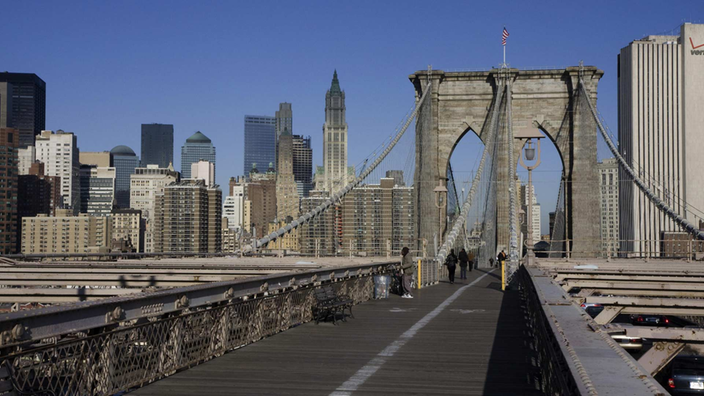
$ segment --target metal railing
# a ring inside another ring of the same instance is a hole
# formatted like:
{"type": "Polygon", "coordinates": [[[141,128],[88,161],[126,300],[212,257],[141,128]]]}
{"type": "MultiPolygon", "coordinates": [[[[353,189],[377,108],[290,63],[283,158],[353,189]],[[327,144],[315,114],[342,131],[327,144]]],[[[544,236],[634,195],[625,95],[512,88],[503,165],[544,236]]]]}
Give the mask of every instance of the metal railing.
{"type": "Polygon", "coordinates": [[[33,311],[7,314],[0,318],[0,362],[10,370],[14,387],[21,392],[41,392],[57,395],[108,395],[144,385],[180,370],[203,362],[294,326],[311,320],[314,303],[313,289],[323,283],[332,283],[339,293],[346,294],[358,304],[373,297],[373,275],[389,273],[397,261],[366,265],[323,269],[292,274],[267,276],[239,281],[224,282],[180,288],[136,296],[44,308],[33,311]]]}

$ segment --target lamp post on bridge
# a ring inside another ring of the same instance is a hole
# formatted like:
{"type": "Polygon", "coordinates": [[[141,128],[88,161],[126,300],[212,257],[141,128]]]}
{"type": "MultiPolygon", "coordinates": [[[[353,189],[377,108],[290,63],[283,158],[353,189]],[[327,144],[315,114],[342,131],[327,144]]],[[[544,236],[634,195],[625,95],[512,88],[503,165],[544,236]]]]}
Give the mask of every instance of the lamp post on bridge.
{"type": "Polygon", "coordinates": [[[540,165],[540,139],[545,136],[538,130],[532,130],[528,131],[520,131],[524,133],[513,134],[515,139],[528,139],[522,155],[520,155],[520,163],[528,172],[528,182],[527,217],[526,254],[526,265],[531,267],[534,256],[534,248],[532,222],[533,196],[532,171],[540,165]],[[533,165],[527,166],[525,161],[535,161],[533,165]],[[532,144],[532,139],[536,139],[536,148],[532,144]]]}
{"type": "Polygon", "coordinates": [[[443,185],[442,180],[439,180],[439,184],[434,190],[436,197],[435,203],[437,208],[439,209],[438,228],[438,244],[441,244],[442,238],[442,219],[444,218],[443,209],[447,206],[446,197],[448,192],[447,188],[443,185]]]}

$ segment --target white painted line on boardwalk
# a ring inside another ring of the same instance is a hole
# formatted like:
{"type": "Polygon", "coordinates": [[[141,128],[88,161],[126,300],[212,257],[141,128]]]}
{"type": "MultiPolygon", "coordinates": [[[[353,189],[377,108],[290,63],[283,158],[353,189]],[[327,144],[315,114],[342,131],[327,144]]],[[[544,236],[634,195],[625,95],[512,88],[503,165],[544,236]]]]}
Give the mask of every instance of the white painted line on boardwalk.
{"type": "Polygon", "coordinates": [[[372,359],[363,367],[333,392],[329,396],[349,396],[361,386],[369,378],[383,366],[383,364],[411,339],[426,325],[443,311],[448,306],[453,302],[468,288],[474,285],[495,270],[492,269],[469,284],[460,288],[428,314],[421,319],[372,359]]]}

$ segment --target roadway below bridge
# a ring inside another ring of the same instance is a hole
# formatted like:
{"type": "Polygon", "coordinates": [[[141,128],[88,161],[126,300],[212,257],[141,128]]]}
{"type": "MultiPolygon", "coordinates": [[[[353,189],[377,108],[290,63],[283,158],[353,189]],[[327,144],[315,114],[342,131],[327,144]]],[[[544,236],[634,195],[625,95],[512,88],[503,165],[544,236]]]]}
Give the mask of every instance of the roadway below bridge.
{"type": "Polygon", "coordinates": [[[415,291],[415,299],[405,299],[392,295],[389,299],[375,300],[354,307],[354,317],[335,326],[331,323],[308,323],[252,344],[134,391],[133,395],[166,395],[170,396],[199,394],[220,395],[346,395],[350,394],[483,395],[538,395],[539,374],[533,363],[537,360],[529,346],[527,322],[518,291],[501,292],[500,272],[476,270],[469,274],[469,279],[451,284],[445,283],[415,291]]]}

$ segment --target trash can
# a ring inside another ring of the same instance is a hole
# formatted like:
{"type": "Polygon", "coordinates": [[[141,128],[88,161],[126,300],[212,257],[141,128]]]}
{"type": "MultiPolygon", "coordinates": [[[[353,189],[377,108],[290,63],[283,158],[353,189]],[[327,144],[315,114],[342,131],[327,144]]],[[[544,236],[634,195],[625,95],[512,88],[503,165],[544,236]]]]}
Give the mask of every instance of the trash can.
{"type": "Polygon", "coordinates": [[[375,275],[374,278],[374,299],[387,299],[389,295],[390,276],[386,275],[375,275]]]}

